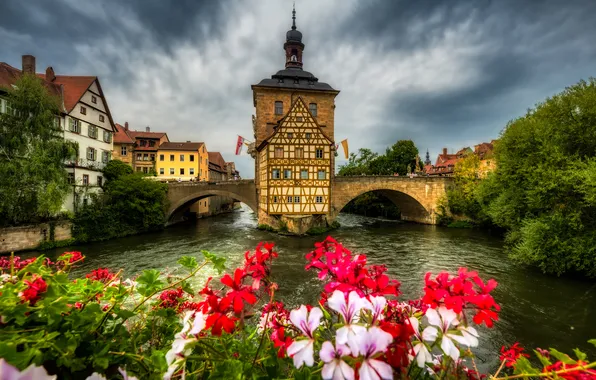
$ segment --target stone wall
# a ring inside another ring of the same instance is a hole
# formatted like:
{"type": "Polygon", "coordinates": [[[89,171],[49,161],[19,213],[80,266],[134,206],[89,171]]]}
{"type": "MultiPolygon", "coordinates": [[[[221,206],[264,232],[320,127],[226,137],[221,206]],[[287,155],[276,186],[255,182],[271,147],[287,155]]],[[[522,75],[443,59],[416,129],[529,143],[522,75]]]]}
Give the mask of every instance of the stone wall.
{"type": "MultiPolygon", "coordinates": [[[[33,249],[37,248],[42,242],[50,241],[51,233],[51,228],[50,223],[43,223],[36,225],[29,225],[25,226],[0,228],[0,253],[5,254],[7,253],[33,249]]],[[[69,221],[51,222],[54,226],[54,241],[58,241],[72,239],[71,229],[73,224],[69,221]]]]}

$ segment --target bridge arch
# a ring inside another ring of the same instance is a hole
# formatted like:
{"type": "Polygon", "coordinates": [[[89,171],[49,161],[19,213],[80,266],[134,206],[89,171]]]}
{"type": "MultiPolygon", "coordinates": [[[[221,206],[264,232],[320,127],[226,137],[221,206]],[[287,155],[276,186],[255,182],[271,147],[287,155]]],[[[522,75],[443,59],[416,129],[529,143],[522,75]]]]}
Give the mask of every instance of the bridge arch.
{"type": "Polygon", "coordinates": [[[166,212],[166,221],[170,222],[176,213],[189,207],[195,202],[199,200],[214,196],[220,196],[230,198],[236,201],[246,204],[253,212],[257,213],[257,208],[256,193],[254,185],[254,181],[232,181],[228,183],[224,182],[214,183],[191,183],[173,183],[168,185],[168,194],[169,206],[166,212]]]}

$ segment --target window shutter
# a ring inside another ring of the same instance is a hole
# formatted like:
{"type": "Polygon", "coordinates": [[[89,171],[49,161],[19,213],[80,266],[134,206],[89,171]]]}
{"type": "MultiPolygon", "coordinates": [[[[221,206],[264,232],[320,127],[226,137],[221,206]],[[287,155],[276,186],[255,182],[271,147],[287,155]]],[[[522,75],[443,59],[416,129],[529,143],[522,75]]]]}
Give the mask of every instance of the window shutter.
{"type": "Polygon", "coordinates": [[[69,130],[72,131],[73,131],[74,126],[73,123],[73,119],[71,118],[69,118],[69,130]]]}

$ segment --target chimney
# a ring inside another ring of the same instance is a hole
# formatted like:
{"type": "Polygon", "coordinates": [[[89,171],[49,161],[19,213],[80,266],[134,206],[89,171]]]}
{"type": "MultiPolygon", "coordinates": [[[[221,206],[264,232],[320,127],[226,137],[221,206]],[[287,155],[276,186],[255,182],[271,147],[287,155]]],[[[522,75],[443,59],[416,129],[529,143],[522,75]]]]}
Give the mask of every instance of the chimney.
{"type": "Polygon", "coordinates": [[[23,55],[22,58],[22,70],[23,74],[31,74],[35,75],[36,71],[35,57],[32,55],[23,55]]]}
{"type": "Polygon", "coordinates": [[[52,67],[48,67],[46,70],[46,74],[45,75],[46,81],[51,82],[53,82],[56,78],[54,71],[52,67]]]}
{"type": "Polygon", "coordinates": [[[443,155],[447,155],[447,148],[443,148],[443,155]]]}
{"type": "Polygon", "coordinates": [[[146,128],[146,132],[150,132],[150,128],[148,125],[146,128]]]}
{"type": "Polygon", "coordinates": [[[129,127],[128,122],[125,122],[125,130],[128,131],[129,129],[129,127]]]}

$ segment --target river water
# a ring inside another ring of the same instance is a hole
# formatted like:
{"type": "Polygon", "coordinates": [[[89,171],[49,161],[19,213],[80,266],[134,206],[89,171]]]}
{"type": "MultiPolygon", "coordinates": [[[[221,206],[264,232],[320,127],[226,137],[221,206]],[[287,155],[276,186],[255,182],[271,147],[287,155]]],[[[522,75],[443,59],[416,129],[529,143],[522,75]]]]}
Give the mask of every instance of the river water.
{"type": "MultiPolygon", "coordinates": [[[[429,271],[435,273],[444,270],[454,272],[462,266],[478,271],[483,279],[494,278],[500,283],[494,293],[495,299],[502,307],[499,320],[493,329],[481,328],[481,344],[474,350],[478,358],[478,366],[481,371],[494,370],[498,365],[499,347],[518,341],[525,347],[557,348],[570,354],[572,349],[578,347],[589,354],[589,358],[596,359],[596,351],[586,340],[596,337],[596,283],[585,279],[549,277],[535,270],[514,265],[506,256],[501,238],[478,230],[453,229],[373,219],[341,213],[338,220],[343,226],[330,234],[353,252],[367,254],[370,263],[387,265],[392,276],[400,280],[404,299],[421,297],[424,274],[429,271]]],[[[272,266],[274,279],[280,286],[277,295],[292,307],[304,302],[315,302],[322,287],[314,273],[304,271],[304,255],[312,250],[314,243],[325,237],[292,237],[256,230],[256,217],[247,207],[233,213],[199,220],[195,223],[177,225],[160,232],[130,237],[72,248],[83,252],[87,259],[77,273],[82,274],[98,267],[107,267],[115,271],[123,268],[127,276],[134,276],[144,269],[174,267],[179,257],[185,255],[200,256],[201,250],[207,250],[227,258],[226,266],[232,268],[242,262],[244,252],[255,247],[259,241],[274,241],[280,256],[272,266]]],[[[44,253],[52,258],[69,248],[44,253]]],[[[203,279],[215,273],[208,271],[202,274],[203,279]]]]}

